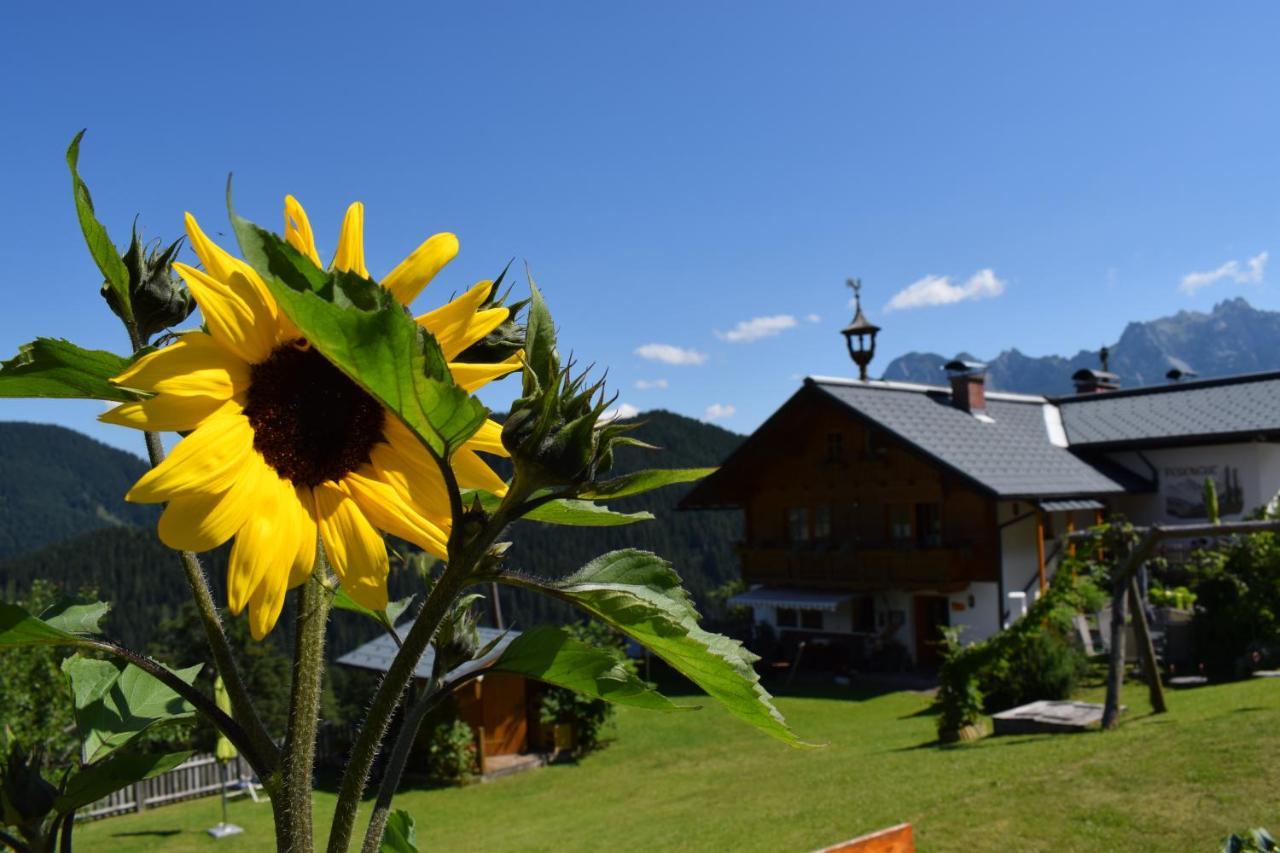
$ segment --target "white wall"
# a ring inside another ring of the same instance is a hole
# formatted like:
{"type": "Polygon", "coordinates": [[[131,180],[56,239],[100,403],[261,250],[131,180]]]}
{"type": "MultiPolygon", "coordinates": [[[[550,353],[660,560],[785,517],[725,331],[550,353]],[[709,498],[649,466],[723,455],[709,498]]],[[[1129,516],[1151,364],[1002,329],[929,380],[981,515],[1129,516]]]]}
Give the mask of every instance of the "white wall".
{"type": "Polygon", "coordinates": [[[973,582],[966,591],[951,595],[950,625],[965,625],[960,639],[966,644],[980,641],[996,633],[999,616],[999,591],[998,584],[994,582],[973,582]],[[956,603],[963,605],[963,611],[956,608],[956,603]]]}
{"type": "Polygon", "coordinates": [[[1135,523],[1192,523],[1205,519],[1202,498],[1204,480],[1208,477],[1215,479],[1223,519],[1237,519],[1272,501],[1280,490],[1280,446],[1266,443],[1245,443],[1147,450],[1140,454],[1132,451],[1112,454],[1111,459],[1144,477],[1156,476],[1157,486],[1156,494],[1124,496],[1116,500],[1116,508],[1135,523]],[[1232,485],[1238,487],[1233,495],[1232,485]]]}

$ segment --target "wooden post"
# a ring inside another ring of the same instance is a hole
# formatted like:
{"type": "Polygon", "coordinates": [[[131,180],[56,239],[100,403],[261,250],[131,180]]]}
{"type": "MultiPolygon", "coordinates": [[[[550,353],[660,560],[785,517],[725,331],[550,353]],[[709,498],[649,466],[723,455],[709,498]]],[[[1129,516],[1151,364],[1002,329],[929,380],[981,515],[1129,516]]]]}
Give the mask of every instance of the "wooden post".
{"type": "Polygon", "coordinates": [[[1117,575],[1112,581],[1110,640],[1110,659],[1103,716],[1101,723],[1103,729],[1108,730],[1116,727],[1120,706],[1120,696],[1124,673],[1124,608],[1126,585],[1117,575]]]}
{"type": "Polygon", "coordinates": [[[1036,510],[1037,549],[1039,590],[1042,596],[1047,589],[1047,583],[1045,559],[1045,536],[1044,513],[1040,510],[1036,510]]]}
{"type": "Polygon", "coordinates": [[[1076,545],[1072,542],[1070,537],[1075,531],[1074,515],[1069,511],[1066,516],[1066,530],[1067,538],[1069,543],[1067,552],[1072,557],[1076,557],[1076,545]]]}
{"type": "Polygon", "coordinates": [[[1150,703],[1153,708],[1153,713],[1159,714],[1167,711],[1160,671],[1155,653],[1137,580],[1136,574],[1131,574],[1128,580],[1128,595],[1135,628],[1135,637],[1148,681],[1150,703]]]}
{"type": "Polygon", "coordinates": [[[134,783],[133,790],[135,801],[135,811],[138,812],[144,811],[146,807],[145,798],[144,781],[139,781],[134,783]]]}

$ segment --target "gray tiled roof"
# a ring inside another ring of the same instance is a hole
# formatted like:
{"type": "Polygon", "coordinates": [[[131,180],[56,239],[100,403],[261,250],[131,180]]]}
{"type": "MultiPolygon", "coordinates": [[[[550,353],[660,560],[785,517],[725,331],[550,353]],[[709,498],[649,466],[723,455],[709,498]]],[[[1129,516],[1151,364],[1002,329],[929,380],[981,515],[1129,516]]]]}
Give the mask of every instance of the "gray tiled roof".
{"type": "Polygon", "coordinates": [[[842,381],[811,378],[805,381],[932,458],[997,495],[1011,497],[1059,497],[1124,493],[1124,486],[1051,441],[1046,418],[1046,402],[1042,398],[987,394],[986,411],[989,422],[952,406],[949,389],[891,383],[842,381]]]}
{"type": "Polygon", "coordinates": [[[1280,372],[1245,376],[1061,398],[1057,401],[1071,446],[1203,440],[1216,435],[1280,433],[1280,372]]]}
{"type": "MultiPolygon", "coordinates": [[[[390,636],[384,633],[377,638],[360,646],[337,659],[336,663],[383,672],[387,671],[398,650],[396,645],[390,636]]],[[[478,631],[481,649],[497,638],[501,638],[489,656],[505,649],[521,632],[513,630],[503,631],[494,628],[480,627],[478,631]]],[[[415,678],[425,679],[430,678],[435,656],[434,647],[429,645],[414,671],[415,678]]],[[[452,670],[450,675],[455,677],[466,674],[478,666],[480,662],[474,661],[452,670]]],[[[408,633],[410,624],[406,623],[396,629],[402,640],[408,633]]]]}

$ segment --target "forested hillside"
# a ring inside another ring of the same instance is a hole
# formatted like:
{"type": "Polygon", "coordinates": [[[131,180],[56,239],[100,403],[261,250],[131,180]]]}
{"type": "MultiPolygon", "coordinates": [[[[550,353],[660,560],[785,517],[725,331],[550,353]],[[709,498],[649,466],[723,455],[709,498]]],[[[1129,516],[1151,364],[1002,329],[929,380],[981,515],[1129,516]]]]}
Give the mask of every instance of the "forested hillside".
{"type": "MultiPolygon", "coordinates": [[[[22,595],[36,576],[50,578],[72,594],[88,586],[113,605],[107,633],[134,648],[146,648],[161,621],[176,616],[189,595],[177,558],[156,540],[153,509],[123,503],[123,494],[144,469],[143,461],[63,428],[25,424],[0,424],[0,438],[17,437],[0,445],[0,506],[0,530],[14,546],[0,554],[0,587],[7,601],[22,595]]],[[[730,546],[741,534],[737,512],[675,512],[674,506],[689,487],[675,487],[615,502],[618,510],[654,512],[656,520],[618,528],[570,528],[521,523],[511,529],[511,566],[525,572],[553,576],[566,574],[606,550],[622,547],[650,549],[671,560],[705,609],[708,591],[737,575],[737,563],[730,546]]],[[[705,467],[719,464],[743,438],[720,428],[660,410],[642,415],[637,437],[664,448],[661,452],[624,448],[616,464],[619,473],[646,467],[705,467]]],[[[524,629],[551,619],[572,618],[568,611],[546,598],[502,591],[507,624],[524,629]]],[[[352,614],[336,613],[329,643],[334,652],[343,653],[376,633],[375,625],[352,614]]],[[[203,557],[217,600],[224,601],[226,548],[203,557]]],[[[421,584],[404,569],[392,570],[391,591],[394,598],[419,590],[421,584]]],[[[287,607],[273,639],[286,640],[292,619],[287,607]]]]}
{"type": "Polygon", "coordinates": [[[125,503],[123,494],[146,469],[143,459],[103,444],[74,431],[50,425],[0,421],[0,560],[90,531],[111,526],[153,524],[158,515],[156,508],[125,503]]]}

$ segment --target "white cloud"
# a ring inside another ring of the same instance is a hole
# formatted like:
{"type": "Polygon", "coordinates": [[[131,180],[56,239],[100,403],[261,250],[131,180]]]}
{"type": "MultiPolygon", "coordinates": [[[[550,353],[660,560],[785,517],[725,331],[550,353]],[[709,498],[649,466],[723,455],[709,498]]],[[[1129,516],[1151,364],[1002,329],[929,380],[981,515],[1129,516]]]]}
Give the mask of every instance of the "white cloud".
{"type": "Polygon", "coordinates": [[[808,313],[805,318],[809,323],[818,323],[822,320],[821,316],[815,313],[808,313]]]}
{"type": "Polygon", "coordinates": [[[704,420],[709,421],[713,421],[730,417],[736,413],[736,407],[731,404],[714,403],[706,408],[704,415],[704,420]]]}
{"type": "Polygon", "coordinates": [[[734,328],[727,332],[715,331],[716,336],[723,340],[733,343],[749,343],[766,337],[775,336],[788,329],[795,327],[797,323],[794,316],[787,314],[758,317],[739,322],[734,328]]]}
{"type": "Polygon", "coordinates": [[[1183,277],[1179,286],[1180,291],[1189,295],[1205,287],[1227,278],[1236,283],[1260,283],[1263,279],[1265,267],[1269,254],[1266,250],[1245,261],[1243,268],[1238,260],[1230,260],[1213,270],[1209,271],[1189,273],[1183,277]]]}
{"type": "Polygon", "coordinates": [[[662,343],[650,343],[638,347],[633,353],[645,359],[673,365],[701,365],[708,359],[706,354],[695,350],[662,343]]]}
{"type": "Polygon", "coordinates": [[[617,407],[604,412],[600,417],[600,421],[605,422],[616,420],[626,420],[634,418],[639,414],[639,410],[636,406],[626,403],[622,403],[617,407]]]}
{"type": "Polygon", "coordinates": [[[901,310],[951,304],[963,301],[993,298],[1002,294],[1006,283],[996,277],[992,269],[986,268],[975,273],[962,283],[953,284],[949,276],[928,275],[914,282],[894,295],[886,306],[886,311],[901,310]]]}
{"type": "Polygon", "coordinates": [[[667,379],[663,378],[649,380],[645,379],[635,380],[634,387],[639,390],[656,390],[667,389],[669,384],[667,379]]]}

